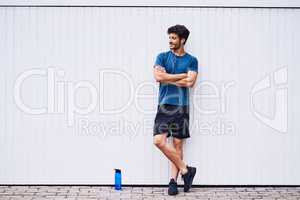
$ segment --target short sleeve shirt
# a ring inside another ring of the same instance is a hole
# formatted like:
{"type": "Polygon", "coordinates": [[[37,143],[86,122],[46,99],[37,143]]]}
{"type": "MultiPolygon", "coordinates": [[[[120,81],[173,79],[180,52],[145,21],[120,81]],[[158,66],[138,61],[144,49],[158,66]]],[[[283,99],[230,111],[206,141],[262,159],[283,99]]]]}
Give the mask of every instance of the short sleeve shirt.
{"type": "MultiPolygon", "coordinates": [[[[155,61],[154,67],[158,65],[165,68],[166,72],[172,74],[186,73],[189,71],[193,71],[198,72],[198,62],[197,58],[193,56],[186,52],[183,56],[179,56],[175,54],[171,51],[159,53],[155,61]]],[[[159,105],[163,104],[182,105],[189,105],[189,88],[185,87],[179,87],[175,85],[166,83],[160,83],[159,90],[159,96],[158,103],[159,105]]]]}

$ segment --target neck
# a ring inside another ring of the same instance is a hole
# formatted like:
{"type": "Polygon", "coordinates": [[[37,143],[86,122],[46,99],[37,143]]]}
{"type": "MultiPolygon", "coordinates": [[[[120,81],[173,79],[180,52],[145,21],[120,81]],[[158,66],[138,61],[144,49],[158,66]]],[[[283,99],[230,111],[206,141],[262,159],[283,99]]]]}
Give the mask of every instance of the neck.
{"type": "Polygon", "coordinates": [[[176,55],[178,56],[182,56],[187,52],[185,52],[184,48],[180,47],[182,48],[180,48],[174,50],[173,48],[172,52],[176,55]]]}

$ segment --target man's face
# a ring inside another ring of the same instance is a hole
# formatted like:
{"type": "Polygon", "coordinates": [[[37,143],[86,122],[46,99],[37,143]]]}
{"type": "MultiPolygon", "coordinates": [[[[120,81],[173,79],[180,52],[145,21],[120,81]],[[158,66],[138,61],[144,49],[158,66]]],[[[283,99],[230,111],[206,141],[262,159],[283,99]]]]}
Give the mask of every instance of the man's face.
{"type": "Polygon", "coordinates": [[[180,48],[182,44],[181,45],[181,41],[178,35],[174,33],[170,33],[169,36],[169,46],[171,50],[176,50],[180,48]]]}

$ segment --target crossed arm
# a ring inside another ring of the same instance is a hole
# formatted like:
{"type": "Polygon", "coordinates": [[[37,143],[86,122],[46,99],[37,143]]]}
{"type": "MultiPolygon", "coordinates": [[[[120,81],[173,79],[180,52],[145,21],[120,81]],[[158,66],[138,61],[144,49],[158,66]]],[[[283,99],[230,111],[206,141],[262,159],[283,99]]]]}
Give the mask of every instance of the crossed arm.
{"type": "Polygon", "coordinates": [[[164,68],[160,66],[155,66],[154,69],[154,76],[157,82],[163,83],[167,83],[175,85],[179,87],[187,87],[191,88],[195,84],[197,76],[197,72],[192,71],[188,71],[187,73],[174,74],[170,74],[166,72],[164,68]]]}

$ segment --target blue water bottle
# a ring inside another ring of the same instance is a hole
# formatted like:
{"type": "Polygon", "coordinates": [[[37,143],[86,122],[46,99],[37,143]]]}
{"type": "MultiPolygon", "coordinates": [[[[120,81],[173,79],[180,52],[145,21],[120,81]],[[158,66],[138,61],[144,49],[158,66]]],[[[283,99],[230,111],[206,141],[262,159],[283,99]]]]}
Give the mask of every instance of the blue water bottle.
{"type": "Polygon", "coordinates": [[[122,190],[122,181],[121,170],[119,169],[115,169],[115,190],[122,190]]]}

